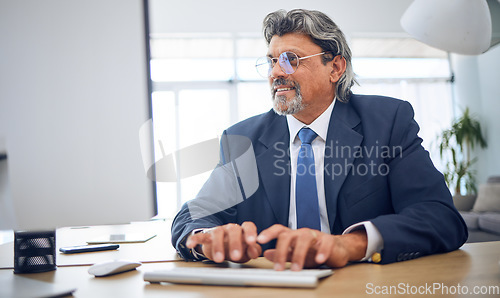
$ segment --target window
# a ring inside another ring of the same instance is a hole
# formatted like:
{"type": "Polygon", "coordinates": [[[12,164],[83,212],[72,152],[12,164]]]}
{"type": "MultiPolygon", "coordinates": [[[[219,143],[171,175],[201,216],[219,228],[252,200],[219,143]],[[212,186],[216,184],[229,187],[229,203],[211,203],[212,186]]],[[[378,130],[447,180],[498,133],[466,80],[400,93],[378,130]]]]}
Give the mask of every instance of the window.
{"type": "MultiPolygon", "coordinates": [[[[223,130],[244,119],[268,111],[272,107],[268,83],[255,72],[255,59],[266,52],[264,41],[259,37],[237,37],[222,34],[196,37],[183,37],[171,36],[151,39],[151,75],[153,82],[153,111],[154,133],[156,139],[161,139],[164,151],[173,152],[207,140],[219,137],[223,130]]],[[[209,171],[185,178],[178,179],[177,183],[169,182],[157,182],[158,209],[160,217],[172,218],[182,204],[195,196],[209,175],[209,171]]],[[[161,150],[154,150],[159,154],[161,150]]]]}
{"type": "Polygon", "coordinates": [[[419,136],[423,139],[422,145],[429,151],[432,159],[438,169],[442,168],[436,141],[438,133],[448,126],[453,118],[450,64],[446,52],[432,48],[412,39],[389,39],[359,38],[353,40],[351,48],[353,52],[353,68],[358,77],[360,85],[352,88],[353,92],[361,94],[375,94],[388,96],[406,100],[412,104],[415,114],[415,119],[420,126],[419,136]]]}
{"type": "MultiPolygon", "coordinates": [[[[268,82],[257,74],[254,66],[257,57],[265,55],[267,49],[262,36],[245,36],[227,34],[152,36],[151,41],[151,74],[153,82],[153,117],[155,138],[162,139],[163,151],[172,152],[217,137],[229,126],[244,119],[267,111],[272,108],[268,82]]],[[[451,110],[451,88],[448,81],[450,76],[446,54],[410,40],[402,39],[355,39],[350,42],[353,53],[353,66],[361,86],[353,86],[353,92],[363,94],[375,94],[395,97],[409,101],[414,107],[416,120],[421,126],[420,136],[424,139],[424,147],[431,151],[431,156],[436,157],[432,145],[439,130],[449,123],[452,117],[451,110]]],[[[211,173],[207,171],[173,182],[157,182],[157,189],[159,217],[172,218],[183,203],[193,198],[211,173]]],[[[162,151],[157,149],[157,155],[162,151]]]]}

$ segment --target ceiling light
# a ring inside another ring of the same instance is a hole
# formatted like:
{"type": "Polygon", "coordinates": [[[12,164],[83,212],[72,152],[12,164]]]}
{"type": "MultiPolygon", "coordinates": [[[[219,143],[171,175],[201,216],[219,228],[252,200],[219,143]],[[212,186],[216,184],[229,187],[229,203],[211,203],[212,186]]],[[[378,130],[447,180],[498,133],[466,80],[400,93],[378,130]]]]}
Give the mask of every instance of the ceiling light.
{"type": "Polygon", "coordinates": [[[492,26],[490,13],[486,0],[415,0],[409,7],[403,15],[401,19],[401,24],[404,30],[416,39],[436,48],[449,52],[468,55],[476,55],[486,52],[490,46],[492,33],[492,26]]]}

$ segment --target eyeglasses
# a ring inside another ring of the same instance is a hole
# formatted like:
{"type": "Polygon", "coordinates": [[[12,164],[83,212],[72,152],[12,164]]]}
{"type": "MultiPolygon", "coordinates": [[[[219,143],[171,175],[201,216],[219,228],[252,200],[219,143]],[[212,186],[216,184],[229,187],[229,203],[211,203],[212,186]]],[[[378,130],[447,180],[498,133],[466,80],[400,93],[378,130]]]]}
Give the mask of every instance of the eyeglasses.
{"type": "Polygon", "coordinates": [[[257,71],[261,76],[265,77],[269,77],[272,71],[277,61],[281,69],[284,73],[289,74],[293,74],[297,69],[299,65],[300,60],[317,56],[325,54],[326,52],[311,55],[304,57],[298,57],[295,53],[287,51],[280,54],[278,58],[262,57],[259,58],[256,63],[256,67],[257,71]]]}

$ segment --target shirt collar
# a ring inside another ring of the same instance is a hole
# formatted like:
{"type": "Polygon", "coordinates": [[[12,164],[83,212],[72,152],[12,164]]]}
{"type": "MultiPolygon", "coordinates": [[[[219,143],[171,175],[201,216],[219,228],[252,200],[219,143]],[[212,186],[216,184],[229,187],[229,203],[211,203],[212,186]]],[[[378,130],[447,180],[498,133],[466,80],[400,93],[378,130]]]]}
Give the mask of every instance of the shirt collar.
{"type": "Polygon", "coordinates": [[[304,127],[308,127],[312,129],[323,141],[326,141],[327,134],[331,116],[336,100],[336,97],[329,106],[319,117],[314,120],[311,124],[307,125],[298,120],[292,115],[287,115],[286,117],[288,125],[291,143],[295,142],[298,132],[304,127]]]}

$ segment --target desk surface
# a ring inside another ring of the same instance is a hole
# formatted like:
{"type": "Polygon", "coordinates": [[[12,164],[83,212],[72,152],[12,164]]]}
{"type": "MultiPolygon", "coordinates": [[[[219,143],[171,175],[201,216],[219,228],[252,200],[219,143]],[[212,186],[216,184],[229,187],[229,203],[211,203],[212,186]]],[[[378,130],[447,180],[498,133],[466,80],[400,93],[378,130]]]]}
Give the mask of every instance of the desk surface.
{"type": "MultiPolygon", "coordinates": [[[[151,221],[147,222],[135,222],[131,224],[101,226],[81,227],[61,228],[56,230],[56,264],[60,267],[64,266],[89,265],[111,259],[128,259],[143,262],[156,262],[178,260],[176,252],[170,241],[170,222],[160,221],[151,221]],[[87,253],[69,254],[63,254],[59,252],[59,248],[69,246],[86,245],[86,241],[95,239],[105,235],[129,233],[137,233],[145,231],[150,232],[157,235],[157,236],[143,243],[131,243],[121,244],[118,250],[87,253]]],[[[13,268],[14,250],[14,242],[11,242],[0,245],[0,269],[6,269],[13,268]]]]}
{"type": "MultiPolygon", "coordinates": [[[[500,242],[484,242],[464,245],[461,249],[450,253],[419,258],[414,260],[386,265],[369,264],[365,263],[353,264],[341,269],[336,269],[333,275],[321,281],[317,289],[296,289],[249,287],[232,287],[162,284],[150,284],[143,281],[144,272],[157,269],[165,269],[174,266],[213,266],[195,262],[186,263],[182,261],[146,263],[134,271],[103,278],[95,278],[87,273],[88,266],[60,267],[55,271],[43,273],[16,276],[53,283],[69,285],[76,287],[75,297],[233,297],[257,297],[261,296],[272,297],[348,297],[371,296],[389,291],[396,295],[421,293],[425,296],[446,294],[446,290],[454,296],[471,296],[472,291],[484,291],[479,297],[498,297],[500,293],[500,242]]],[[[272,264],[263,258],[245,264],[249,266],[272,268],[272,264]]],[[[0,270],[0,277],[8,274],[12,275],[12,270],[0,270]]]]}

